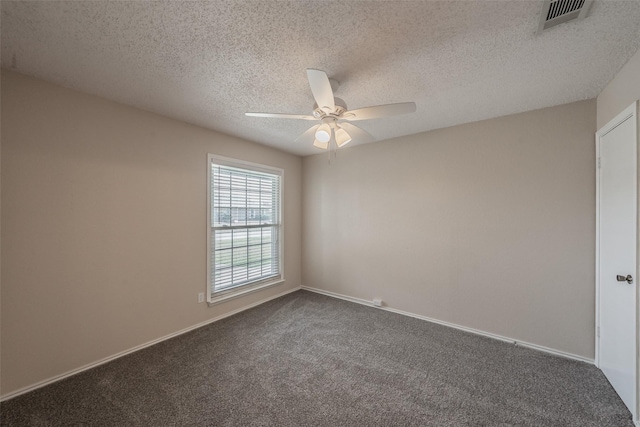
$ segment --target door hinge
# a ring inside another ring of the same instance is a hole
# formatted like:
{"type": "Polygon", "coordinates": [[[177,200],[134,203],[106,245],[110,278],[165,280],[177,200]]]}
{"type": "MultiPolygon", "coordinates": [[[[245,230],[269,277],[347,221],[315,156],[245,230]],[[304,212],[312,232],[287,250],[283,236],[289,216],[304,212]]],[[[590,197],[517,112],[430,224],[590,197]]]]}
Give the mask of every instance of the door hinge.
{"type": "Polygon", "coordinates": [[[598,157],[597,162],[597,168],[601,168],[601,157],[598,157]]]}

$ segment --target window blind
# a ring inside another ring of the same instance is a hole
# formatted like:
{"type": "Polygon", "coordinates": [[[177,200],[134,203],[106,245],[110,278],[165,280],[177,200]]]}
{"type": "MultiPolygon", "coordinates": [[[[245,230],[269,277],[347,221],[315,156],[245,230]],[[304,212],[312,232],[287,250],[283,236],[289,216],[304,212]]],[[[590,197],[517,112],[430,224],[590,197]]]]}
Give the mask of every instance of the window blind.
{"type": "Polygon", "coordinates": [[[280,264],[280,203],[281,175],[218,164],[211,162],[211,231],[210,235],[211,259],[211,288],[213,293],[259,282],[274,280],[281,277],[280,264]]]}

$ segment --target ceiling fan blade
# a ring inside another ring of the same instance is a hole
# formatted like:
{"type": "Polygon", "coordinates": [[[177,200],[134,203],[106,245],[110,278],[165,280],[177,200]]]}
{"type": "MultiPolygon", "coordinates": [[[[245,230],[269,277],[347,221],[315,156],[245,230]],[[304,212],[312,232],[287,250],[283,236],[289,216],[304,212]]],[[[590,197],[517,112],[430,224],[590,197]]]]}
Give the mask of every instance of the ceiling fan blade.
{"type": "Polygon", "coordinates": [[[294,142],[298,142],[309,143],[314,141],[315,139],[315,133],[320,124],[313,126],[296,138],[294,142]]]}
{"type": "Polygon", "coordinates": [[[331,111],[335,111],[335,104],[333,92],[329,79],[324,71],[312,69],[307,69],[307,76],[313,96],[319,108],[324,109],[328,109],[331,111]]]}
{"type": "Polygon", "coordinates": [[[313,120],[318,120],[316,117],[308,115],[289,114],[277,113],[268,113],[250,112],[246,112],[245,115],[251,117],[274,118],[292,119],[313,120]]]}
{"type": "Polygon", "coordinates": [[[375,138],[367,132],[359,127],[349,123],[342,122],[338,125],[341,127],[352,137],[352,139],[358,142],[370,142],[375,140],[375,138]]]}
{"type": "Polygon", "coordinates": [[[411,113],[416,111],[416,104],[413,102],[406,102],[404,103],[388,104],[362,108],[345,112],[341,118],[348,121],[365,120],[393,116],[402,114],[411,113]]]}

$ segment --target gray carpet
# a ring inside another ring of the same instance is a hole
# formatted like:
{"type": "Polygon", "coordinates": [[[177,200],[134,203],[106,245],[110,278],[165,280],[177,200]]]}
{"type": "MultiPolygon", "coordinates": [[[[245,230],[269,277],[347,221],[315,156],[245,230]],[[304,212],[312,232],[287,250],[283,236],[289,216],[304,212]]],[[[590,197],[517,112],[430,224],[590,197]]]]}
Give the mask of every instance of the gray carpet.
{"type": "Polygon", "coordinates": [[[300,290],[260,306],[0,404],[2,426],[84,425],[127,426],[533,426],[632,426],[630,414],[600,371],[589,364],[573,361],[388,312],[300,290]]]}

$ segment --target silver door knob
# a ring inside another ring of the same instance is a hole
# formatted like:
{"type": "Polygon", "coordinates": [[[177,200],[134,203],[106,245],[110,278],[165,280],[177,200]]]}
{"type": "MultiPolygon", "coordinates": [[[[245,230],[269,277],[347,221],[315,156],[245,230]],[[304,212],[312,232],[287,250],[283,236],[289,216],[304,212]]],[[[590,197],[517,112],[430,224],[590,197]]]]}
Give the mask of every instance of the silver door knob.
{"type": "Polygon", "coordinates": [[[616,276],[618,282],[626,281],[630,284],[634,283],[633,282],[633,277],[630,275],[625,276],[619,275],[616,276]]]}

